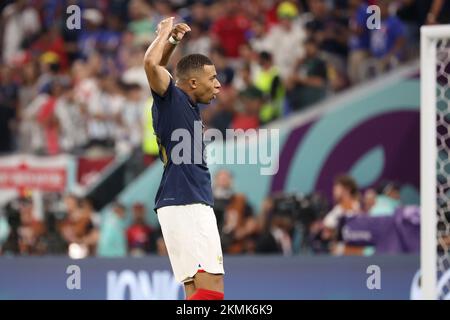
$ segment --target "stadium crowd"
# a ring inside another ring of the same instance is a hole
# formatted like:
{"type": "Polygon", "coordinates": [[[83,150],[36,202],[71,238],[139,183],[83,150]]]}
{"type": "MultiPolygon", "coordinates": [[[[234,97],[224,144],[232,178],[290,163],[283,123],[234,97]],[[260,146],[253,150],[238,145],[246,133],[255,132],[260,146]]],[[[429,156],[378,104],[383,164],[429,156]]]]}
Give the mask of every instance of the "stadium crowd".
{"type": "Polygon", "coordinates": [[[142,64],[144,52],[154,36],[157,24],[164,17],[170,15],[188,23],[192,29],[186,40],[181,43],[169,65],[170,71],[182,55],[197,52],[209,55],[215,63],[223,90],[217,101],[202,112],[205,123],[222,131],[228,128],[254,128],[307,107],[334,93],[360,83],[418,55],[418,31],[421,24],[447,20],[450,11],[435,5],[438,1],[335,0],[297,1],[190,1],[103,0],[94,2],[67,0],[2,1],[1,12],[0,112],[2,120],[0,152],[22,151],[42,154],[85,153],[93,149],[113,153],[127,152],[143,144],[146,153],[155,154],[150,115],[146,113],[152,101],[142,64]],[[376,4],[380,7],[381,19],[380,29],[367,29],[368,18],[367,5],[376,4]],[[72,16],[65,9],[74,4],[81,6],[80,29],[69,29],[72,16]]]}
{"type": "MultiPolygon", "coordinates": [[[[0,47],[0,154],[19,152],[47,155],[66,153],[77,155],[99,154],[106,155],[126,154],[138,150],[151,157],[158,155],[153,132],[150,109],[152,101],[142,63],[145,50],[154,37],[158,22],[168,16],[187,22],[192,30],[178,47],[168,67],[171,71],[180,57],[193,52],[209,55],[215,64],[223,90],[216,101],[201,111],[206,125],[221,130],[255,128],[309,107],[329,96],[370,79],[418,56],[419,26],[450,21],[450,1],[388,0],[325,0],[273,1],[115,0],[84,1],[68,0],[18,0],[0,2],[0,47]],[[369,29],[367,7],[373,4],[380,6],[381,28],[369,29]],[[65,11],[71,4],[82,8],[80,28],[69,29],[73,12],[65,11]]],[[[336,179],[335,206],[331,213],[320,195],[311,195],[301,199],[287,195],[274,195],[266,199],[259,214],[251,208],[244,195],[234,193],[230,174],[222,170],[214,178],[215,207],[225,252],[232,254],[258,252],[292,254],[306,251],[343,253],[338,218],[347,213],[369,212],[376,198],[399,204],[395,186],[367,191],[360,197],[355,182],[345,176],[336,179]]],[[[89,199],[66,194],[46,220],[37,220],[32,216],[33,204],[26,196],[8,204],[0,221],[0,242],[3,253],[35,254],[72,252],[74,256],[91,254],[110,255],[143,254],[151,252],[165,253],[161,234],[142,219],[147,208],[137,202],[131,209],[116,202],[107,217],[99,217],[89,199]],[[128,210],[133,212],[133,220],[126,220],[128,210]]]]}
{"type": "MultiPolygon", "coordinates": [[[[216,173],[213,184],[214,207],[224,252],[228,254],[281,254],[286,256],[301,254],[364,255],[374,253],[375,243],[355,245],[343,235],[346,219],[361,217],[393,217],[399,209],[404,207],[400,200],[399,186],[391,182],[381,183],[379,188],[360,191],[354,179],[346,175],[336,177],[333,189],[333,201],[331,209],[326,199],[318,193],[304,196],[293,194],[277,194],[269,196],[265,199],[260,212],[256,212],[243,194],[234,191],[232,174],[224,169],[216,173]]],[[[167,255],[160,229],[146,221],[147,208],[141,203],[134,203],[129,209],[117,201],[113,203],[108,211],[101,217],[95,210],[91,199],[79,197],[73,194],[67,194],[59,201],[50,198],[45,201],[43,219],[38,219],[36,213],[37,208],[31,197],[24,196],[8,203],[0,217],[0,255],[52,255],[67,254],[74,258],[82,258],[91,255],[108,257],[141,256],[148,254],[167,255]]],[[[414,248],[403,251],[392,251],[388,253],[414,252],[414,248]]]]}

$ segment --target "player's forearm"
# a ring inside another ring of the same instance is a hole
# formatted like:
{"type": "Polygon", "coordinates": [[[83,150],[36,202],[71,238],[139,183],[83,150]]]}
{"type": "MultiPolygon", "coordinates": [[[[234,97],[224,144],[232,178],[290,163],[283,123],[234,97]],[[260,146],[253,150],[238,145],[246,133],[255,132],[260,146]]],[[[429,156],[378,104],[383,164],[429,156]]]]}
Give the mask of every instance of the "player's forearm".
{"type": "Polygon", "coordinates": [[[166,41],[163,52],[161,62],[160,60],[160,64],[161,66],[165,66],[167,65],[170,58],[176,47],[176,45],[172,44],[168,41],[166,41]]]}
{"type": "Polygon", "coordinates": [[[145,54],[144,60],[145,66],[149,67],[154,66],[161,65],[163,59],[166,46],[168,44],[170,45],[167,40],[169,35],[167,34],[161,34],[156,37],[156,38],[151,44],[147,50],[145,54]]]}

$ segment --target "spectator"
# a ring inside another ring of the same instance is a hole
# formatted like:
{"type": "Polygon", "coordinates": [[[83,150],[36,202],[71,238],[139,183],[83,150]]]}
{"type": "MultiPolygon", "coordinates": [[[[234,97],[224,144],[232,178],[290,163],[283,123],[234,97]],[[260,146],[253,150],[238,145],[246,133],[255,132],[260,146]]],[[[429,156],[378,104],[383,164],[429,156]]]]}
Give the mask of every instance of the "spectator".
{"type": "Polygon", "coordinates": [[[152,97],[147,100],[146,105],[144,109],[143,116],[143,131],[142,136],[143,134],[142,146],[143,158],[144,166],[148,166],[155,160],[159,157],[159,150],[156,136],[154,132],[153,123],[152,113],[153,101],[152,97]]]}
{"type": "Polygon", "coordinates": [[[413,41],[418,41],[420,36],[419,31],[420,26],[425,24],[429,25],[438,24],[446,24],[450,22],[450,2],[446,0],[432,0],[428,1],[414,0],[410,0],[406,1],[400,1],[397,15],[402,21],[404,23],[407,30],[408,37],[411,45],[413,41]]]}
{"type": "Polygon", "coordinates": [[[65,83],[63,83],[64,87],[64,91],[61,97],[57,100],[55,108],[55,114],[61,129],[61,135],[60,140],[62,149],[66,152],[76,153],[80,154],[87,143],[87,129],[86,124],[87,120],[84,111],[79,103],[76,102],[74,95],[74,91],[68,87],[70,84],[68,79],[64,79],[65,83]]]}
{"type": "Polygon", "coordinates": [[[386,0],[378,0],[376,4],[380,7],[381,23],[380,29],[371,30],[370,48],[372,56],[377,60],[374,60],[377,74],[383,72],[399,64],[399,63],[403,58],[405,42],[406,40],[405,35],[405,27],[398,17],[389,13],[389,2],[386,0]]]}
{"type": "MultiPolygon", "coordinates": [[[[274,0],[269,4],[264,16],[267,26],[268,29],[272,29],[271,28],[279,23],[279,18],[277,13],[279,8],[281,4],[285,2],[286,1],[280,0],[274,0]]],[[[301,1],[295,1],[300,5],[302,5],[301,1]]]]}
{"type": "Polygon", "coordinates": [[[260,71],[256,73],[254,83],[256,88],[260,90],[264,95],[265,103],[262,107],[260,113],[260,119],[263,124],[267,123],[281,115],[282,102],[284,95],[284,88],[282,87],[281,80],[278,69],[273,65],[272,56],[270,53],[264,51],[259,54],[259,59],[260,71]]]}
{"type": "Polygon", "coordinates": [[[238,0],[231,0],[223,2],[223,15],[212,24],[211,31],[211,35],[213,39],[213,46],[223,47],[225,56],[231,58],[238,58],[239,54],[238,48],[246,42],[246,34],[250,26],[248,19],[240,12],[238,0]]]}
{"type": "Polygon", "coordinates": [[[103,218],[102,226],[100,232],[97,254],[102,257],[123,257],[127,255],[127,245],[125,220],[126,210],[122,204],[115,202],[109,212],[106,212],[103,218]]]}
{"type": "Polygon", "coordinates": [[[87,58],[93,53],[99,50],[102,33],[101,26],[103,22],[103,15],[101,11],[94,8],[90,8],[83,11],[83,21],[85,25],[82,29],[78,38],[78,49],[82,58],[87,58]]]}
{"type": "Polygon", "coordinates": [[[77,200],[72,196],[68,196],[69,200],[65,200],[67,207],[67,214],[65,218],[59,226],[61,234],[69,246],[69,256],[76,257],[83,257],[94,254],[98,238],[98,233],[97,229],[96,216],[91,199],[85,199],[77,200]]]}
{"type": "Polygon", "coordinates": [[[176,18],[176,22],[180,20],[180,17],[178,17],[178,14],[175,10],[174,12],[172,4],[170,1],[162,0],[153,0],[152,3],[155,13],[157,13],[156,18],[158,22],[164,19],[164,18],[172,16],[176,18]]]}
{"type": "Polygon", "coordinates": [[[58,229],[58,222],[55,214],[48,214],[46,218],[46,231],[44,235],[42,241],[45,254],[52,255],[62,255],[67,254],[68,250],[67,242],[63,238],[58,229]]]}
{"type": "Polygon", "coordinates": [[[133,205],[133,212],[134,220],[128,228],[126,232],[127,237],[128,249],[128,253],[133,256],[142,256],[155,251],[154,236],[154,231],[152,227],[146,223],[145,219],[146,211],[145,206],[141,203],[137,203],[133,205]]]}
{"type": "Polygon", "coordinates": [[[249,40],[250,46],[253,50],[257,52],[261,52],[265,50],[265,37],[268,31],[266,27],[265,21],[261,18],[260,17],[251,22],[251,26],[249,40]]]}
{"type": "Polygon", "coordinates": [[[187,34],[189,41],[185,45],[185,50],[184,54],[187,55],[191,54],[198,53],[205,55],[209,55],[211,47],[211,40],[209,36],[205,33],[201,23],[197,22],[190,24],[191,31],[187,34]]]}
{"type": "Polygon", "coordinates": [[[113,130],[115,122],[116,116],[114,112],[117,107],[111,101],[113,92],[111,92],[112,88],[111,81],[114,80],[106,73],[98,75],[92,83],[85,83],[93,86],[88,89],[93,90],[89,93],[90,97],[87,104],[88,120],[88,147],[97,147],[103,150],[112,149],[114,146],[113,130]]]}
{"type": "Polygon", "coordinates": [[[344,215],[353,215],[361,212],[360,203],[359,205],[358,191],[356,183],[350,176],[342,175],[343,176],[338,176],[335,180],[333,188],[333,196],[335,203],[334,208],[328,213],[324,219],[324,224],[326,228],[333,229],[337,229],[339,222],[339,218],[344,215]]]}
{"type": "Polygon", "coordinates": [[[292,217],[286,215],[276,214],[270,218],[270,226],[268,232],[263,233],[259,239],[256,245],[256,252],[266,254],[283,254],[284,256],[288,256],[292,255],[292,238],[291,236],[293,228],[293,222],[292,217]]]}
{"type": "Polygon", "coordinates": [[[242,91],[253,85],[254,79],[258,69],[259,71],[258,58],[254,58],[255,52],[247,45],[243,45],[240,49],[241,55],[243,60],[242,65],[238,68],[236,73],[234,77],[233,84],[234,89],[239,90],[237,91],[242,91]]]}
{"type": "Polygon", "coordinates": [[[299,12],[297,7],[292,2],[284,1],[277,7],[277,15],[279,20],[279,24],[272,27],[266,37],[264,41],[263,49],[269,52],[273,55],[274,63],[278,69],[283,80],[287,78],[294,66],[297,59],[303,57],[304,53],[303,41],[306,37],[306,35],[303,24],[303,20],[299,17],[299,12]]]}
{"type": "Polygon", "coordinates": [[[43,133],[44,139],[43,152],[46,154],[53,155],[57,154],[61,151],[60,138],[60,125],[58,119],[56,115],[56,108],[57,102],[61,97],[63,93],[63,87],[60,79],[54,79],[50,84],[49,92],[50,94],[47,99],[42,105],[39,110],[37,116],[37,120],[40,126],[43,133]]]}
{"type": "Polygon", "coordinates": [[[38,64],[35,60],[31,60],[24,65],[21,71],[22,75],[22,82],[18,92],[19,98],[19,105],[21,110],[29,105],[33,99],[38,93],[37,79],[38,79],[39,68],[38,64]]]}
{"type": "Polygon", "coordinates": [[[295,110],[300,110],[325,98],[327,90],[327,67],[325,61],[320,58],[317,44],[314,38],[308,38],[305,43],[305,48],[306,54],[304,58],[299,60],[293,70],[293,72],[286,81],[286,85],[287,91],[286,96],[290,109],[295,110]]]}
{"type": "Polygon", "coordinates": [[[149,35],[153,35],[156,30],[157,22],[158,24],[157,18],[150,5],[146,1],[142,0],[130,0],[128,7],[128,15],[130,19],[127,28],[132,34],[136,42],[146,41],[150,41],[153,39],[148,39],[149,35]]]}
{"type": "Polygon", "coordinates": [[[368,17],[367,10],[368,7],[364,0],[350,0],[350,12],[349,27],[350,35],[349,40],[348,75],[352,84],[360,83],[363,79],[363,76],[360,71],[360,67],[369,56],[370,35],[369,30],[366,25],[368,17]]]}
{"type": "Polygon", "coordinates": [[[348,46],[347,37],[346,22],[340,20],[332,13],[330,7],[325,0],[309,0],[308,3],[311,13],[312,19],[306,23],[306,28],[308,36],[314,38],[320,50],[326,53],[327,57],[334,62],[340,70],[345,64],[345,58],[347,54],[347,44],[348,46]]]}
{"type": "Polygon", "coordinates": [[[224,252],[231,254],[243,253],[247,251],[251,251],[254,246],[253,241],[253,236],[257,230],[256,220],[253,216],[253,212],[244,195],[236,193],[233,189],[233,183],[231,174],[225,170],[220,170],[215,175],[213,187],[214,203],[214,211],[216,214],[219,231],[221,234],[224,252]]]}
{"type": "Polygon", "coordinates": [[[121,78],[121,81],[127,85],[135,84],[139,84],[143,88],[148,89],[148,81],[145,72],[142,67],[142,62],[144,57],[145,49],[141,46],[137,45],[133,45],[129,50],[129,57],[125,60],[126,66],[125,64],[125,69],[121,78]]]}
{"type": "Polygon", "coordinates": [[[15,61],[19,58],[18,55],[22,49],[26,48],[34,38],[36,34],[40,31],[41,26],[39,18],[39,13],[31,5],[27,4],[27,0],[18,0],[3,9],[1,23],[3,32],[2,37],[3,41],[2,52],[2,58],[4,63],[9,64],[15,61]]]}
{"type": "Polygon", "coordinates": [[[6,255],[17,255],[21,254],[19,246],[19,228],[21,224],[20,213],[20,208],[21,202],[25,200],[22,198],[18,198],[20,199],[15,199],[7,203],[4,208],[4,211],[6,223],[6,230],[4,235],[3,233],[4,241],[1,249],[1,254],[6,255]]]}
{"type": "Polygon", "coordinates": [[[57,56],[57,60],[62,70],[67,70],[68,66],[68,57],[66,52],[65,45],[64,41],[60,33],[59,28],[55,25],[47,30],[43,30],[43,32],[35,42],[31,45],[30,49],[33,55],[41,55],[49,52],[53,53],[57,56]]]}
{"type": "Polygon", "coordinates": [[[15,110],[17,107],[17,102],[19,87],[14,78],[14,70],[11,66],[5,65],[0,65],[0,103],[15,110]]]}
{"type": "Polygon", "coordinates": [[[255,87],[251,86],[240,93],[240,97],[242,104],[242,111],[237,112],[234,116],[231,126],[234,129],[240,129],[244,130],[253,129],[257,129],[260,125],[259,114],[260,116],[261,109],[263,102],[263,93],[255,87]]]}
{"type": "Polygon", "coordinates": [[[117,151],[122,152],[128,152],[140,146],[142,140],[143,126],[143,116],[145,104],[145,100],[143,94],[143,90],[139,84],[130,84],[125,86],[126,98],[123,105],[123,110],[119,109],[115,112],[121,117],[120,121],[122,128],[122,136],[120,142],[122,142],[121,148],[118,148],[117,151]]]}
{"type": "Polygon", "coordinates": [[[51,82],[57,77],[61,75],[60,64],[59,58],[57,54],[53,52],[45,52],[39,56],[40,70],[40,75],[37,81],[37,86],[38,90],[42,91],[47,90],[51,86],[51,82]]]}
{"type": "Polygon", "coordinates": [[[22,199],[20,206],[20,225],[17,231],[18,233],[18,240],[19,250],[21,255],[40,255],[44,253],[45,248],[43,245],[42,238],[45,232],[45,227],[43,223],[34,216],[33,209],[34,211],[33,203],[31,199],[22,199]]]}
{"type": "Polygon", "coordinates": [[[214,113],[208,123],[211,127],[218,129],[225,138],[226,134],[226,129],[231,128],[232,121],[235,114],[234,106],[236,99],[236,94],[234,89],[231,87],[221,89],[221,93],[222,94],[218,95],[217,102],[215,106],[216,109],[214,113]]]}
{"type": "Polygon", "coordinates": [[[210,29],[211,23],[211,17],[208,6],[206,5],[205,1],[196,1],[190,6],[190,11],[188,15],[185,20],[187,24],[192,26],[198,25],[200,30],[207,31],[210,29]]]}
{"type": "Polygon", "coordinates": [[[79,209],[79,205],[80,199],[74,194],[69,194],[66,194],[63,199],[64,206],[66,213],[66,217],[76,215],[76,211],[79,209]]]}
{"type": "Polygon", "coordinates": [[[331,230],[324,227],[323,219],[318,219],[313,221],[308,230],[309,234],[307,240],[308,244],[308,248],[315,254],[329,254],[331,249],[331,243],[333,239],[333,235],[331,230]]]}
{"type": "MultiPolygon", "coordinates": [[[[22,83],[19,89],[19,109],[17,129],[18,137],[18,148],[24,152],[34,152],[33,143],[33,136],[36,132],[36,125],[34,119],[34,110],[29,106],[33,106],[33,101],[40,95],[37,80],[38,79],[39,67],[37,61],[32,60],[25,64],[22,70],[22,83]]],[[[12,139],[5,139],[5,142],[11,142],[12,139]]]]}
{"type": "Polygon", "coordinates": [[[119,16],[114,14],[109,14],[105,17],[106,23],[105,29],[101,32],[99,36],[97,49],[105,58],[114,60],[116,52],[120,44],[121,40],[121,30],[123,29],[122,22],[119,16]]]}
{"type": "Polygon", "coordinates": [[[216,48],[211,51],[211,59],[215,66],[217,74],[217,78],[223,87],[227,87],[232,83],[234,75],[234,71],[229,64],[225,55],[225,51],[220,48],[216,48]]]}
{"type": "Polygon", "coordinates": [[[340,242],[341,238],[340,221],[343,216],[353,216],[362,212],[359,201],[359,195],[356,182],[349,176],[344,175],[336,177],[333,188],[333,197],[336,205],[333,208],[325,217],[323,221],[323,227],[321,237],[325,240],[337,240],[336,245],[331,248],[332,253],[337,255],[349,253],[350,249],[347,252],[345,247],[340,242]]]}

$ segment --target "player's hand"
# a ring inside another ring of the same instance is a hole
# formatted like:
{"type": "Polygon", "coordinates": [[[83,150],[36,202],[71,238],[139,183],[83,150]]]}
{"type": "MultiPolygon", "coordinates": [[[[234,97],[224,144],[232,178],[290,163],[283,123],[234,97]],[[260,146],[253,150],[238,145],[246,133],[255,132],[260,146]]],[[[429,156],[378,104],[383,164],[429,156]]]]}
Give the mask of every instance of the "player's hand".
{"type": "Polygon", "coordinates": [[[169,37],[170,33],[171,34],[173,27],[173,23],[174,17],[170,17],[163,20],[158,24],[156,33],[161,36],[165,36],[169,37]]]}
{"type": "Polygon", "coordinates": [[[173,28],[171,35],[175,40],[180,41],[181,41],[184,36],[187,32],[191,31],[191,29],[187,24],[183,23],[177,23],[173,28]]]}

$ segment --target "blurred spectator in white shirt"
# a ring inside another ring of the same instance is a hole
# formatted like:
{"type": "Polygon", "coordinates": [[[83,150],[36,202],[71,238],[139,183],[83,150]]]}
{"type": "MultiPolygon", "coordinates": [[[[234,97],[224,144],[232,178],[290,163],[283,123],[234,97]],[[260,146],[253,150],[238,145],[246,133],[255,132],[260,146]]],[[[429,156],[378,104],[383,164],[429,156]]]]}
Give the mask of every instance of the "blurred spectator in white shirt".
{"type": "Polygon", "coordinates": [[[3,62],[7,64],[11,63],[18,58],[17,56],[20,52],[25,42],[29,42],[40,30],[41,26],[38,13],[34,8],[27,4],[27,0],[18,0],[7,6],[3,11],[1,19],[1,23],[3,32],[3,62]]]}
{"type": "Polygon", "coordinates": [[[299,16],[299,12],[296,6],[290,2],[286,1],[278,5],[277,14],[280,21],[278,25],[273,26],[264,40],[264,44],[258,46],[267,51],[271,52],[274,58],[274,62],[280,72],[281,77],[284,78],[288,77],[292,70],[296,61],[304,55],[304,48],[302,44],[306,37],[302,19],[299,16]]]}
{"type": "Polygon", "coordinates": [[[196,23],[190,25],[191,30],[188,34],[188,40],[185,44],[185,55],[193,54],[198,53],[205,55],[209,55],[211,47],[211,40],[209,36],[203,32],[201,23],[196,23]]]}

